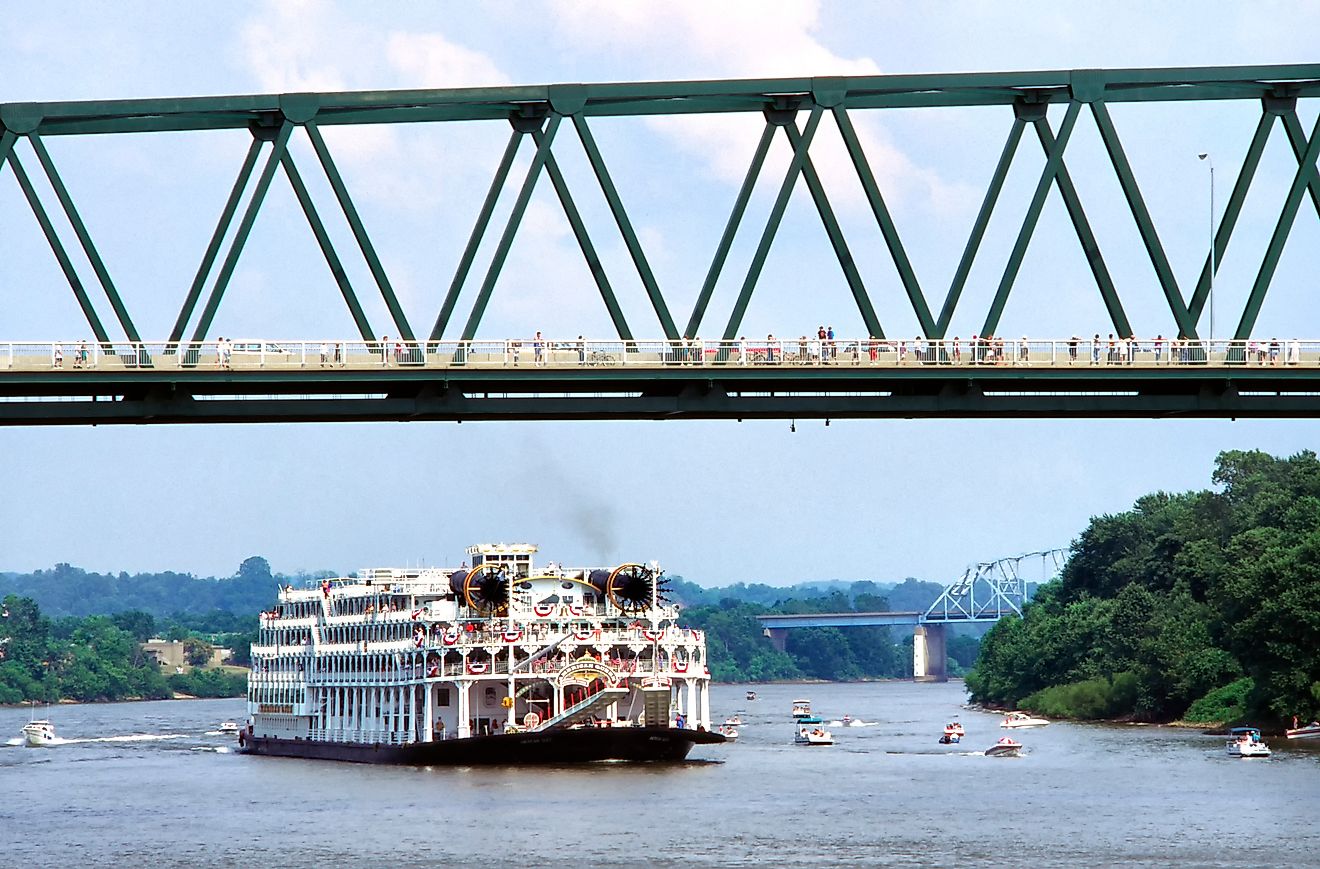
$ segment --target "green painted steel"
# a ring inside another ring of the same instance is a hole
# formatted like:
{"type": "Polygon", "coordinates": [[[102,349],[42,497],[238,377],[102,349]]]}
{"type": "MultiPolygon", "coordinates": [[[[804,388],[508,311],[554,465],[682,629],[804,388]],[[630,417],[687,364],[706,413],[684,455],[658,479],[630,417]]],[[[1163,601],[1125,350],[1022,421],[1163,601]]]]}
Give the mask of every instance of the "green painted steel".
{"type": "Polygon", "coordinates": [[[664,335],[671,340],[679,337],[675,324],[613,181],[584,117],[579,114],[573,116],[573,122],[593,170],[596,176],[645,289],[659,320],[664,335]]]}
{"type": "Polygon", "coordinates": [[[263,201],[275,174],[292,133],[293,125],[287,122],[282,122],[272,141],[272,148],[255,186],[254,191],[235,234],[194,332],[192,341],[197,342],[205,339],[218,308],[261,207],[263,201]]]}
{"type": "Polygon", "coordinates": [[[887,369],[784,366],[670,366],[580,370],[547,368],[351,369],[296,368],[240,372],[187,367],[77,371],[14,371],[0,378],[0,396],[26,400],[0,400],[0,426],[77,424],[374,421],[433,421],[687,419],[753,420],[893,418],[1316,418],[1320,413],[1320,368],[1186,366],[1140,370],[1118,367],[1048,369],[932,366],[887,369]]]}
{"type": "MultiPolygon", "coordinates": [[[[562,84],[502,87],[0,104],[0,173],[11,169],[98,343],[112,342],[70,254],[76,239],[127,340],[140,341],[131,313],[44,142],[48,137],[245,129],[254,135],[171,331],[168,355],[187,332],[209,283],[192,341],[206,338],[277,170],[283,168],[360,334],[372,338],[370,324],[338,251],[287,147],[302,126],[399,337],[411,341],[414,336],[366,222],[359,212],[322,131],[327,127],[371,124],[509,122],[512,130],[428,337],[439,342],[451,322],[524,138],[536,146],[461,332],[463,339],[476,338],[541,173],[547,175],[617,333],[627,340],[633,333],[582,214],[555,152],[556,132],[569,117],[663,336],[670,341],[697,336],[746,218],[778,126],[791,146],[791,159],[767,214],[747,269],[733,295],[723,339],[732,341],[740,330],[799,179],[808,191],[868,335],[885,336],[866,283],[810,152],[825,112],[834,120],[922,337],[943,338],[953,322],[984,241],[1027,125],[1032,125],[1046,158],[983,321],[982,335],[997,332],[1048,197],[1058,191],[1116,333],[1132,335],[1123,300],[1138,292],[1161,292],[1173,333],[1195,338],[1209,298],[1212,266],[1223,261],[1277,118],[1298,165],[1234,334],[1247,339],[1260,312],[1304,196],[1320,217],[1320,174],[1315,170],[1320,121],[1308,137],[1299,119],[1298,103],[1320,101],[1320,64],[1105,70],[1096,69],[673,82],[562,84]],[[636,203],[630,212],[592,129],[592,118],[737,114],[764,125],[683,332],[678,331],[668,299],[636,228],[636,203]],[[939,312],[935,317],[889,204],[854,125],[860,112],[949,107],[986,107],[1014,118],[939,312]],[[1189,299],[1180,287],[1111,113],[1111,105],[1252,100],[1262,112],[1189,299]],[[1083,108],[1088,106],[1159,287],[1118,287],[1101,253],[1098,236],[1084,208],[1064,157],[1083,108]],[[40,162],[69,227],[58,229],[21,161],[19,143],[25,139],[40,162]]],[[[942,388],[958,392],[956,378],[942,388]]]]}
{"type": "Polygon", "coordinates": [[[170,335],[169,342],[174,344],[180,341],[191,318],[224,239],[259,156],[263,144],[259,138],[254,137],[212,236],[170,335]]]}
{"type": "Polygon", "coordinates": [[[440,340],[447,326],[499,198],[524,134],[515,128],[512,132],[468,240],[445,298],[430,335],[430,340],[440,340]]]}
{"type": "Polygon", "coordinates": [[[8,161],[42,231],[55,256],[96,339],[103,344],[109,343],[109,335],[102,323],[63,244],[60,239],[16,152],[11,151],[8,161]]]}
{"type": "Polygon", "coordinates": [[[1313,184],[1317,173],[1316,159],[1320,152],[1320,117],[1318,117],[1305,152],[1300,161],[1272,236],[1235,333],[1235,338],[1242,339],[1249,337],[1261,307],[1306,190],[1313,184]]]}
{"type": "Polygon", "coordinates": [[[511,246],[540,174],[549,156],[550,148],[562,118],[557,114],[551,114],[547,122],[521,189],[511,211],[503,233],[497,246],[462,335],[464,340],[471,340],[475,335],[511,246]]]}
{"type": "Polygon", "coordinates": [[[362,338],[367,341],[373,340],[374,334],[336,250],[333,245],[290,153],[286,147],[280,154],[280,161],[291,186],[345,301],[362,338]]]}
{"type": "Polygon", "coordinates": [[[398,334],[406,340],[413,342],[415,335],[399,303],[396,295],[349,193],[325,142],[314,122],[309,120],[304,127],[330,183],[356,241],[394,322],[398,334]]]}
{"type": "MultiPolygon", "coordinates": [[[[801,142],[791,159],[779,192],[769,215],[759,243],[723,334],[725,340],[735,339],[749,302],[783,216],[822,116],[822,106],[816,105],[812,109],[804,130],[801,134],[801,142]]],[[[788,113],[787,122],[793,122],[794,111],[788,113]]]]}
{"type": "Polygon", "coordinates": [[[767,120],[756,150],[750,163],[724,231],[713,255],[712,260],[684,334],[688,338],[697,336],[708,305],[753,192],[774,136],[775,125],[767,120]]]}

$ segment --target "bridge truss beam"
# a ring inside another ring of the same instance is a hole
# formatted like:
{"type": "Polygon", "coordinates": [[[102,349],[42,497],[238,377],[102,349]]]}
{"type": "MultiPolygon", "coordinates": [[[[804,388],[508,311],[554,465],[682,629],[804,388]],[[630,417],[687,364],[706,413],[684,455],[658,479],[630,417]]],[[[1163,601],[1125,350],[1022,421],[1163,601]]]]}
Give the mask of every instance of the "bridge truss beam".
{"type": "Polygon", "coordinates": [[[766,126],[682,335],[692,338],[700,327],[777,128],[790,141],[792,159],[723,333],[733,337],[756,287],[797,181],[806,183],[868,333],[884,338],[883,326],[809,154],[816,131],[827,120],[837,126],[914,316],[928,339],[945,337],[1027,124],[1031,125],[1048,158],[984,321],[983,334],[995,332],[1049,192],[1058,189],[1116,333],[1132,335],[1122,301],[1065,162],[1065,151],[1084,108],[1093,117],[1170,313],[1169,333],[1195,338],[1211,284],[1211,266],[1222,261],[1269,134],[1281,125],[1298,165],[1234,334],[1240,340],[1250,336],[1302,201],[1308,195],[1320,216],[1320,123],[1307,135],[1297,115],[1298,101],[1320,98],[1320,64],[1287,65],[1156,69],[1082,70],[598,84],[0,104],[0,171],[12,170],[98,342],[112,340],[48,212],[28,177],[19,151],[34,152],[127,340],[138,340],[133,319],[44,143],[50,137],[246,129],[254,138],[191,286],[179,288],[184,301],[170,339],[181,340],[204,293],[207,299],[193,329],[193,341],[205,339],[273,178],[282,169],[293,188],[360,334],[374,334],[288,146],[299,130],[309,140],[397,334],[412,341],[416,333],[403,311],[376,247],[321,132],[331,126],[506,121],[512,134],[431,330],[430,339],[441,339],[449,326],[498,199],[506,192],[513,157],[526,139],[535,147],[533,159],[460,334],[476,337],[533,190],[543,174],[549,177],[619,337],[633,334],[555,157],[556,130],[569,118],[655,315],[656,331],[673,340],[679,328],[590,126],[591,119],[722,113],[752,115],[766,126]],[[951,284],[935,317],[853,125],[855,113],[901,109],[997,106],[1012,110],[1012,126],[951,284]],[[1226,101],[1257,101],[1262,109],[1259,124],[1189,300],[1178,285],[1108,107],[1116,104],[1226,101]],[[249,185],[248,203],[223,259],[219,251],[249,185]],[[1064,107],[1057,130],[1046,115],[1050,106],[1064,107]],[[266,160],[253,185],[254,169],[264,151],[266,160]]]}

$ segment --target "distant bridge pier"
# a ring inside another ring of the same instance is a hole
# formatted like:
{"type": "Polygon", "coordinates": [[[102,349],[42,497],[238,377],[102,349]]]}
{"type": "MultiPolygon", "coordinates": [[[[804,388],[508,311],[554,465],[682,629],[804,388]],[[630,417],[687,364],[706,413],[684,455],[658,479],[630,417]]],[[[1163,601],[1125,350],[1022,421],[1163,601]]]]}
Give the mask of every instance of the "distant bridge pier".
{"type": "Polygon", "coordinates": [[[923,682],[944,682],[948,681],[946,642],[946,625],[937,623],[924,623],[915,626],[913,647],[914,681],[923,682]]]}
{"type": "Polygon", "coordinates": [[[788,628],[784,627],[777,627],[773,628],[765,628],[764,635],[770,638],[772,644],[775,649],[781,652],[786,652],[786,640],[788,632],[788,628]]]}

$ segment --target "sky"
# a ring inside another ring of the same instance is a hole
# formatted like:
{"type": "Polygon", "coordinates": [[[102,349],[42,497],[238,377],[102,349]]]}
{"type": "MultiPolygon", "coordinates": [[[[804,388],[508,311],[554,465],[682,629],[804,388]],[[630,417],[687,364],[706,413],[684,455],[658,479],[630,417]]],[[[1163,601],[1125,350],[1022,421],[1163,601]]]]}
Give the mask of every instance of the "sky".
{"type": "MultiPolygon", "coordinates": [[[[1220,450],[1260,449],[1284,456],[1316,445],[1313,421],[822,421],[790,422],[445,423],[134,427],[0,428],[0,570],[33,570],[65,561],[95,571],[173,570],[227,576],[254,553],[282,572],[459,562],[469,543],[537,542],[546,558],[576,565],[652,560],[702,585],[835,579],[952,581],[967,564],[1070,544],[1093,516],[1121,511],[1147,491],[1206,488],[1220,450]]],[[[364,3],[293,2],[30,4],[8,11],[6,50],[0,53],[0,102],[616,81],[1314,62],[1320,3],[1042,3],[936,2],[914,3],[618,2],[364,3]]],[[[248,144],[242,132],[47,139],[49,148],[145,339],[166,337],[248,144]]],[[[409,317],[422,330],[433,320],[508,132],[489,122],[326,130],[326,136],[409,317]]],[[[761,130],[755,115],[593,121],[593,129],[676,319],[685,321],[761,130]]],[[[941,301],[1012,119],[1003,108],[854,113],[854,119],[932,308],[941,301]]],[[[1259,116],[1254,103],[1113,107],[1111,111],[1183,289],[1199,273],[1209,230],[1209,176],[1197,153],[1212,154],[1220,211],[1259,116]]],[[[277,178],[210,334],[279,339],[352,338],[355,330],[285,179],[277,178]]],[[[610,323],[548,181],[540,182],[478,337],[612,335],[610,323]]],[[[799,184],[743,325],[745,333],[790,336],[832,324],[843,337],[864,331],[805,187],[799,184]]],[[[1052,191],[1002,322],[1002,333],[1047,338],[1112,331],[1058,193],[1052,191]]],[[[0,173],[0,340],[77,341],[88,329],[8,167],[0,173]]],[[[1092,122],[1083,114],[1066,159],[1138,335],[1170,334],[1170,317],[1092,122]]],[[[824,123],[812,153],[888,334],[916,335],[916,324],[836,132],[824,123]]],[[[1220,336],[1235,323],[1296,164],[1276,131],[1215,284],[1220,336]]],[[[1311,296],[1320,267],[1320,220],[1303,205],[1256,332],[1320,338],[1320,313],[1311,296]]],[[[578,144],[565,127],[555,149],[637,336],[661,334],[578,144]]],[[[976,332],[1044,159],[1026,136],[950,333],[976,332]]],[[[720,332],[787,163],[787,146],[777,140],[702,331],[720,332]]],[[[292,149],[325,216],[333,202],[304,139],[292,149]]],[[[363,301],[378,332],[388,329],[380,301],[363,301]]],[[[365,265],[347,262],[362,296],[368,283],[365,265]]],[[[343,226],[332,226],[341,254],[354,248],[343,226]]],[[[1309,132],[1318,110],[1303,103],[1298,113],[1309,132]]]]}

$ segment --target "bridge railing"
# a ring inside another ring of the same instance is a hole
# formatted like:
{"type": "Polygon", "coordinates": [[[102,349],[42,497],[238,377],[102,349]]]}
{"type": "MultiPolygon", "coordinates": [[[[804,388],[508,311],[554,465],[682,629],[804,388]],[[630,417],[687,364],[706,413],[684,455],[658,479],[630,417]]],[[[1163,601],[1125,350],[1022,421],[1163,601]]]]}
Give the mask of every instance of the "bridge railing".
{"type": "Polygon", "coordinates": [[[26,341],[0,342],[0,371],[182,369],[200,370],[530,368],[582,369],[635,367],[826,366],[893,368],[948,367],[1015,367],[1046,368],[1211,366],[1320,366],[1320,339],[1218,340],[1181,341],[1162,338],[1126,339],[1093,338],[1089,339],[962,339],[781,338],[722,340],[613,340],[512,338],[457,341],[267,340],[263,339],[195,342],[158,342],[26,341]]]}

